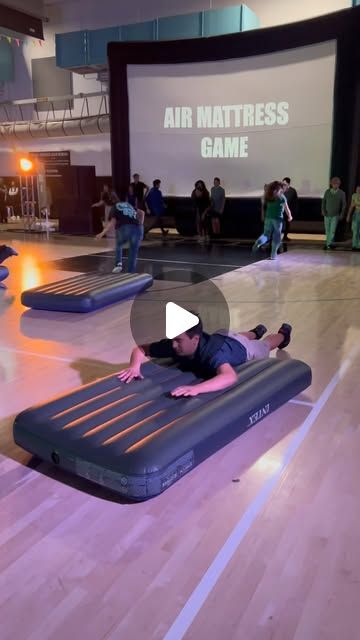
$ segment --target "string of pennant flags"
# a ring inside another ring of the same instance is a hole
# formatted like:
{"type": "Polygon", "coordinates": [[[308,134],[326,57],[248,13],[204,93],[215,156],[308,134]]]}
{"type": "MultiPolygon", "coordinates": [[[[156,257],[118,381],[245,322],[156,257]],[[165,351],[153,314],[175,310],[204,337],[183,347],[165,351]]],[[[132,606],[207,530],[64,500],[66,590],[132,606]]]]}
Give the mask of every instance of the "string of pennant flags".
{"type": "Polygon", "coordinates": [[[44,44],[42,40],[38,39],[30,38],[24,39],[0,33],[0,40],[6,40],[10,44],[14,44],[18,47],[19,47],[23,44],[24,45],[31,45],[35,47],[40,46],[41,48],[44,44]]]}

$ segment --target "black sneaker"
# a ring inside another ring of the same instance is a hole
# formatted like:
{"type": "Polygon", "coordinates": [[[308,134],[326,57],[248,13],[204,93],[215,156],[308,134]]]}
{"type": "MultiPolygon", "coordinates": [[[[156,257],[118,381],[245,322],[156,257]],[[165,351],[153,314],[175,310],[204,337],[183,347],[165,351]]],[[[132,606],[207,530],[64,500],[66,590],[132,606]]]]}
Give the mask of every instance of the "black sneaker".
{"type": "Polygon", "coordinates": [[[260,324],[255,327],[255,328],[250,331],[254,333],[255,333],[257,341],[258,340],[260,340],[264,335],[267,331],[267,329],[264,325],[260,324]]]}
{"type": "Polygon", "coordinates": [[[1,262],[8,258],[12,256],[18,256],[18,252],[16,250],[11,247],[6,245],[2,245],[0,248],[0,262],[1,262]]]}
{"type": "Polygon", "coordinates": [[[291,339],[292,326],[288,324],[284,323],[283,323],[278,331],[278,333],[282,334],[284,336],[284,340],[278,348],[279,349],[283,349],[287,347],[290,343],[291,339]]]}

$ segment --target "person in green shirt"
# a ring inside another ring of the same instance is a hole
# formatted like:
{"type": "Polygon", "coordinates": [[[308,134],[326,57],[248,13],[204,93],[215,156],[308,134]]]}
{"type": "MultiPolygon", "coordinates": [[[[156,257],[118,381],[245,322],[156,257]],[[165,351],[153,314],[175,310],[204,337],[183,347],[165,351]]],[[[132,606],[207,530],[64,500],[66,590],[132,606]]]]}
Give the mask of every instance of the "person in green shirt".
{"type": "Polygon", "coordinates": [[[326,239],[324,250],[334,249],[333,244],[336,231],[339,220],[344,217],[346,206],[346,199],[345,192],[340,189],[341,181],[339,177],[333,177],[330,183],[330,187],[325,191],[322,203],[322,213],[324,220],[326,239]]]}
{"type": "Polygon", "coordinates": [[[360,251],[360,185],[358,185],[355,192],[352,196],[351,203],[348,211],[347,218],[347,222],[350,223],[352,216],[352,251],[360,251]]]}
{"type": "Polygon", "coordinates": [[[263,209],[265,217],[264,220],[264,230],[262,235],[257,239],[252,248],[253,252],[257,251],[261,246],[267,243],[271,238],[271,252],[270,259],[275,261],[281,242],[281,235],[284,218],[284,212],[289,222],[293,219],[286,198],[283,193],[282,183],[278,181],[274,181],[266,186],[264,197],[264,205],[263,209]]]}

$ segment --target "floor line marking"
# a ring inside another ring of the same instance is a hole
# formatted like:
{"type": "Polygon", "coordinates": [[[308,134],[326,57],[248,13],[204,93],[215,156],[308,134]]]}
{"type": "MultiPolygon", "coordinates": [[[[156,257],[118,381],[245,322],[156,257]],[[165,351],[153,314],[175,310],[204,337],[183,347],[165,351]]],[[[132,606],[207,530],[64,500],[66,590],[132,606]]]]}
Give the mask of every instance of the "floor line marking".
{"type": "Polygon", "coordinates": [[[313,402],[300,400],[301,399],[292,399],[288,401],[289,403],[312,408],[316,405],[313,402]]]}
{"type": "MultiPolygon", "coordinates": [[[[220,267],[243,268],[241,265],[227,264],[220,264],[197,262],[185,261],[181,261],[169,259],[168,260],[151,258],[137,258],[137,261],[154,262],[176,264],[190,264],[194,266],[201,266],[220,267]]],[[[113,260],[115,255],[113,256],[100,256],[96,255],[96,257],[99,257],[113,260]]],[[[95,257],[90,254],[89,255],[91,257],[95,257]]],[[[247,264],[243,266],[248,266],[247,264]]]]}
{"type": "Polygon", "coordinates": [[[155,262],[165,262],[177,264],[190,264],[194,266],[199,266],[222,267],[226,267],[241,268],[241,265],[227,264],[204,263],[202,262],[181,261],[175,260],[166,260],[158,259],[150,258],[152,259],[142,258],[138,258],[138,261],[155,262]]]}
{"type": "Polygon", "coordinates": [[[20,350],[13,348],[9,348],[0,346],[0,352],[4,352],[11,353],[28,356],[41,358],[56,361],[69,363],[73,362],[73,359],[57,356],[53,356],[45,354],[41,354],[34,352],[29,352],[24,350],[20,350]]]}
{"type": "Polygon", "coordinates": [[[185,635],[204,604],[244,538],[268,500],[273,490],[305,439],[323,408],[339,382],[344,376],[355,359],[360,349],[358,347],[352,357],[345,360],[323,391],[307,417],[292,439],[284,454],[281,467],[276,470],[260,490],[232,531],[201,579],[193,591],[172,625],[162,640],[181,640],[185,635]]]}

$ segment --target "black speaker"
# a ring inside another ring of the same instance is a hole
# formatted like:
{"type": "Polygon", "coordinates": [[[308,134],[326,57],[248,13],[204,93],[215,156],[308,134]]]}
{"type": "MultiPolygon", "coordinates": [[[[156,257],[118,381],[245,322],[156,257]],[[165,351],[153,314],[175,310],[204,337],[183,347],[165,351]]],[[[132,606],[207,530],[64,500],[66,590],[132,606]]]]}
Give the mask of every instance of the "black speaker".
{"type": "Polygon", "coordinates": [[[92,200],[88,198],[66,198],[59,198],[54,201],[54,216],[59,219],[59,232],[64,234],[73,235],[94,235],[98,233],[102,230],[101,211],[97,208],[91,208],[92,200]]]}
{"type": "Polygon", "coordinates": [[[64,197],[79,199],[89,199],[93,202],[95,202],[96,196],[96,181],[95,166],[70,166],[70,167],[61,167],[61,179],[64,197]]]}

